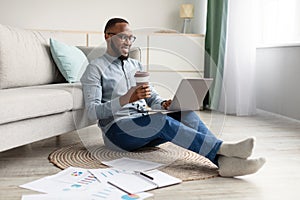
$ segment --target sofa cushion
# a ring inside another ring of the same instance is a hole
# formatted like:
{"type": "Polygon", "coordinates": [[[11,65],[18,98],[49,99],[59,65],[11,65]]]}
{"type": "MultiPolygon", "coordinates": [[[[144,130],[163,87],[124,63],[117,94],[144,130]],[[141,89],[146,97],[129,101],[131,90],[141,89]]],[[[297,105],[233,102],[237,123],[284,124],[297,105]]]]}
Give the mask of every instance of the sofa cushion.
{"type": "Polygon", "coordinates": [[[73,107],[73,100],[72,96],[69,91],[59,89],[55,89],[34,87],[25,87],[23,88],[0,90],[0,108],[1,112],[0,119],[0,124],[22,120],[32,118],[49,115],[63,112],[71,110],[73,107]]]}
{"type": "Polygon", "coordinates": [[[46,84],[54,82],[60,74],[53,61],[51,57],[50,51],[48,43],[48,38],[45,38],[40,32],[20,29],[2,25],[0,25],[0,89],[15,87],[25,86],[29,86],[41,84],[46,84]]]}
{"type": "Polygon", "coordinates": [[[46,85],[33,87],[33,88],[44,89],[48,89],[63,90],[68,92],[71,96],[73,100],[72,103],[72,110],[76,110],[83,109],[84,107],[84,102],[83,97],[82,86],[80,82],[71,84],[67,83],[55,84],[50,84],[46,85]]]}
{"type": "Polygon", "coordinates": [[[69,83],[79,82],[81,77],[85,70],[88,63],[87,57],[85,55],[81,50],[74,46],[71,46],[64,43],[51,38],[50,39],[50,48],[52,56],[58,68],[62,74],[69,83]]]}

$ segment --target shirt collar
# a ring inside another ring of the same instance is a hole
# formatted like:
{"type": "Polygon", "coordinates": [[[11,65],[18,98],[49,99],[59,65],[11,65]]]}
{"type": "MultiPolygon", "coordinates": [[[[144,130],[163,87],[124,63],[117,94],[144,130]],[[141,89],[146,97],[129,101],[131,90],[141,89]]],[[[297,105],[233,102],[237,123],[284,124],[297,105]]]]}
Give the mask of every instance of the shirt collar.
{"type": "Polygon", "coordinates": [[[106,52],[105,51],[104,57],[107,58],[110,63],[114,62],[114,61],[118,60],[118,57],[115,57],[110,55],[106,52]]]}
{"type": "Polygon", "coordinates": [[[123,56],[118,57],[112,56],[106,52],[105,52],[104,56],[107,58],[110,63],[117,62],[127,61],[129,57],[130,56],[126,57],[121,57],[123,56]]]}

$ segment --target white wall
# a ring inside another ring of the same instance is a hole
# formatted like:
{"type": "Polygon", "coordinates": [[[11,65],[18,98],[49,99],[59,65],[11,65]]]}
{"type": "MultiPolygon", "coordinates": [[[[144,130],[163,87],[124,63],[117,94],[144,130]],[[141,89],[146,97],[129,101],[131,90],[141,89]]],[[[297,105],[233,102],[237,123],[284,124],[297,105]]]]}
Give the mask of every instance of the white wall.
{"type": "Polygon", "coordinates": [[[292,118],[300,120],[300,55],[300,46],[285,46],[279,47],[258,48],[257,51],[256,77],[257,79],[257,107],[264,110],[286,116],[292,118]]]}
{"type": "Polygon", "coordinates": [[[207,5],[207,0],[194,0],[194,1],[190,3],[193,3],[195,7],[194,13],[195,11],[194,16],[195,16],[193,20],[192,21],[192,32],[194,33],[205,34],[206,32],[206,23],[207,5]]]}
{"type": "Polygon", "coordinates": [[[0,0],[0,23],[2,24],[14,26],[31,29],[45,29],[68,30],[79,30],[102,31],[105,23],[110,18],[116,16],[120,16],[129,20],[133,29],[149,27],[155,27],[171,29],[181,31],[182,19],[179,18],[179,12],[180,4],[185,3],[193,3],[195,6],[195,16],[198,18],[194,20],[192,30],[196,33],[200,33],[204,28],[203,11],[206,0],[121,0],[37,0],[0,0]]]}

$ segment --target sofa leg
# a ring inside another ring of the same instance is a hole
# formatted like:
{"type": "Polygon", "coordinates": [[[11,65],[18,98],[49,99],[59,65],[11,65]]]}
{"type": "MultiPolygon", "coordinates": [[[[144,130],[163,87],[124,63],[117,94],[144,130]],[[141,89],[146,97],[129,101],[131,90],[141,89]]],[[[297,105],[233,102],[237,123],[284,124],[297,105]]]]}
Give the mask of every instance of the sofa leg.
{"type": "Polygon", "coordinates": [[[55,142],[57,147],[60,143],[60,135],[56,136],[55,142]]]}

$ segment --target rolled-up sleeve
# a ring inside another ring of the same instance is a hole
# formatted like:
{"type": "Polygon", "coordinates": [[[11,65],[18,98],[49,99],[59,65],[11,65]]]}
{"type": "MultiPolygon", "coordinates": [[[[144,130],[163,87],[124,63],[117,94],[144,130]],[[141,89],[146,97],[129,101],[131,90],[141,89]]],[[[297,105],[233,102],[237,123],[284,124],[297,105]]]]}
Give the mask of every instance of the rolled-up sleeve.
{"type": "Polygon", "coordinates": [[[164,100],[160,97],[153,87],[154,86],[150,86],[151,92],[151,97],[149,98],[144,99],[146,100],[147,104],[148,105],[153,109],[161,109],[161,104],[164,100]]]}

